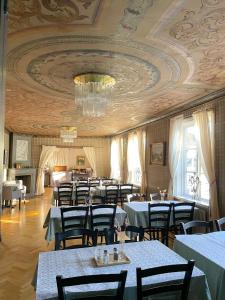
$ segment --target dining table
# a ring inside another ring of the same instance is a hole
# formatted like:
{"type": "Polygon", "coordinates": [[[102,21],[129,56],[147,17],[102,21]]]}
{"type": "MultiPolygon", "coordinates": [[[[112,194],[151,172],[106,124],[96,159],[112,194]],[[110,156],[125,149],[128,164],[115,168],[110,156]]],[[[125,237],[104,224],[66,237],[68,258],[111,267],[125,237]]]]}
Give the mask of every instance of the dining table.
{"type": "MultiPolygon", "coordinates": [[[[56,280],[56,275],[61,275],[65,278],[72,277],[102,274],[119,273],[123,270],[128,270],[123,300],[136,300],[136,268],[139,267],[143,269],[156,267],[171,264],[182,264],[187,262],[185,259],[158,241],[145,241],[141,242],[126,243],[123,247],[124,253],[131,261],[127,264],[121,264],[110,266],[97,267],[94,259],[96,252],[100,250],[105,251],[112,252],[115,245],[104,245],[93,247],[45,252],[39,254],[37,273],[36,282],[36,300],[51,300],[58,299],[56,280]]],[[[212,300],[208,286],[206,277],[204,273],[196,267],[194,267],[191,280],[188,300],[212,300]]],[[[116,287],[116,283],[101,283],[97,285],[89,284],[73,287],[69,287],[66,291],[68,299],[77,296],[83,296],[84,298],[99,291],[103,291],[108,290],[113,291],[116,287]]],[[[153,286],[160,282],[169,281],[173,282],[178,281],[184,276],[182,271],[177,273],[169,273],[146,278],[143,282],[143,286],[153,286]]],[[[165,294],[162,298],[157,295],[157,297],[152,296],[151,300],[161,299],[168,300],[178,299],[175,291],[173,294],[165,294]]]]}
{"type": "MultiPolygon", "coordinates": [[[[172,200],[154,200],[152,201],[134,201],[126,203],[125,202],[123,208],[126,213],[127,213],[129,224],[134,226],[146,228],[149,226],[148,206],[149,202],[151,204],[172,204],[181,203],[180,201],[172,200]]],[[[199,220],[204,220],[205,216],[202,212],[202,211],[195,207],[194,212],[194,219],[199,220]]],[[[159,211],[159,215],[168,208],[162,207],[156,207],[151,210],[155,211],[159,211]]],[[[173,225],[173,216],[171,212],[170,225],[173,225]]],[[[184,209],[185,207],[179,208],[181,207],[177,207],[176,210],[179,211],[180,209],[184,209]]]]}
{"type": "Polygon", "coordinates": [[[177,235],[174,241],[174,251],[182,256],[187,259],[194,259],[196,263],[196,266],[200,268],[206,275],[212,297],[213,300],[225,300],[225,231],[218,231],[218,232],[214,232],[203,234],[177,235]]]}
{"type": "MultiPolygon", "coordinates": [[[[55,233],[57,232],[61,232],[62,230],[61,215],[60,207],[52,206],[49,210],[44,223],[43,228],[47,228],[46,229],[45,239],[49,242],[55,239],[55,233]]],[[[117,206],[116,211],[115,217],[115,221],[114,225],[117,227],[121,226],[124,224],[127,217],[127,213],[121,208],[117,206]]],[[[104,208],[102,208],[98,210],[98,214],[102,214],[104,217],[104,214],[111,213],[113,209],[104,208]]],[[[67,216],[77,216],[83,214],[83,212],[79,211],[75,211],[67,213],[67,216]]],[[[89,220],[87,221],[90,221],[90,211],[89,214],[89,220]]]]}

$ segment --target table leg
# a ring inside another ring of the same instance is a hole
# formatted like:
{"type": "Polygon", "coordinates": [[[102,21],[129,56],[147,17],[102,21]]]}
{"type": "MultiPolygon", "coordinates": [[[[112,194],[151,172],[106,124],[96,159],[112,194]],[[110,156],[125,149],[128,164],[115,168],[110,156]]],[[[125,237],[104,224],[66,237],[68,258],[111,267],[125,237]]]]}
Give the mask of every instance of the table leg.
{"type": "Polygon", "coordinates": [[[19,198],[19,211],[21,207],[21,198],[19,198]]]}

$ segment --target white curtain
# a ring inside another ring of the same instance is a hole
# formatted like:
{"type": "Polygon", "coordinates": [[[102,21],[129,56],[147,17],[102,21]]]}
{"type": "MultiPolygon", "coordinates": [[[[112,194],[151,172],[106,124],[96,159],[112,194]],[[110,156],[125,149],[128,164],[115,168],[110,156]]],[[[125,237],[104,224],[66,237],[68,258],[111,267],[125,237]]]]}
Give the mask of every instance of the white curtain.
{"type": "Polygon", "coordinates": [[[42,151],[40,157],[38,171],[37,177],[36,192],[37,195],[40,195],[44,193],[44,170],[46,166],[47,163],[57,149],[55,146],[44,146],[43,144],[42,149],[42,151]]]}
{"type": "Polygon", "coordinates": [[[216,219],[219,218],[219,213],[217,195],[217,189],[215,173],[215,145],[214,134],[215,116],[213,110],[208,111],[204,110],[206,111],[201,111],[193,113],[193,117],[197,134],[198,147],[201,158],[203,170],[209,183],[210,189],[210,218],[216,219]]]}
{"type": "MultiPolygon", "coordinates": [[[[57,151],[54,152],[50,159],[49,159],[47,164],[51,171],[53,171],[54,167],[57,166],[68,166],[70,164],[68,163],[69,157],[69,148],[57,148],[57,151]]],[[[74,160],[75,162],[75,159],[74,160]]]]}
{"type": "Polygon", "coordinates": [[[168,193],[173,196],[173,186],[176,174],[178,169],[178,165],[180,160],[181,154],[182,141],[183,119],[183,115],[179,115],[179,116],[170,119],[170,123],[169,144],[169,152],[168,156],[169,162],[170,180],[168,193]]]}
{"type": "Polygon", "coordinates": [[[146,144],[146,130],[144,129],[140,129],[138,130],[137,131],[137,137],[138,143],[139,155],[141,170],[141,193],[145,194],[146,193],[147,183],[146,175],[145,162],[146,144]]]}
{"type": "Polygon", "coordinates": [[[133,132],[128,134],[127,154],[127,168],[128,172],[127,176],[128,180],[127,179],[128,183],[132,183],[140,186],[141,184],[141,176],[142,178],[141,169],[141,165],[139,156],[139,152],[138,141],[136,132],[133,132]]]}
{"type": "Polygon", "coordinates": [[[123,150],[122,143],[123,141],[121,137],[113,137],[111,143],[111,162],[110,160],[111,168],[111,172],[110,177],[118,180],[121,181],[123,180],[123,150]]]}
{"type": "Polygon", "coordinates": [[[93,171],[93,177],[96,177],[97,176],[96,163],[96,155],[94,147],[83,147],[85,154],[88,160],[93,171]]]}

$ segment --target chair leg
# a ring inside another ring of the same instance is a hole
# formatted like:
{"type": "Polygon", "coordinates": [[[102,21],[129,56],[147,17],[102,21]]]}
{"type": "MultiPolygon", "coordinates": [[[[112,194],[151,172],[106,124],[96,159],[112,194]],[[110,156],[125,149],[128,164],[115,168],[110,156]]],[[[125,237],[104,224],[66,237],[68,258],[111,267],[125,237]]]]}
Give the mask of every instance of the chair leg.
{"type": "Polygon", "coordinates": [[[19,198],[19,211],[21,208],[21,198],[19,198]]]}

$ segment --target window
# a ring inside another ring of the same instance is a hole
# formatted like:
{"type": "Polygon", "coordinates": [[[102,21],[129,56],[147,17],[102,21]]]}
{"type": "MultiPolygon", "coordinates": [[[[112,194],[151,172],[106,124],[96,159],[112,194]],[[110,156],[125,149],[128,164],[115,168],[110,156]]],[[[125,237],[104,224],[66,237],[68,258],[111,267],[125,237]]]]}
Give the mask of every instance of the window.
{"type": "Polygon", "coordinates": [[[131,183],[141,186],[141,170],[139,154],[138,141],[137,135],[133,133],[128,136],[127,154],[127,158],[128,176],[128,182],[131,183]]]}
{"type": "Polygon", "coordinates": [[[120,167],[120,159],[121,161],[120,154],[120,143],[119,139],[113,139],[111,143],[111,178],[118,179],[116,180],[121,180],[120,167]]]}
{"type": "Polygon", "coordinates": [[[193,118],[189,119],[185,119],[183,122],[182,136],[181,157],[178,166],[177,175],[175,179],[174,194],[188,199],[194,199],[195,201],[199,201],[207,203],[209,202],[209,184],[204,173],[200,156],[198,152],[197,137],[197,132],[194,123],[193,118]]]}

